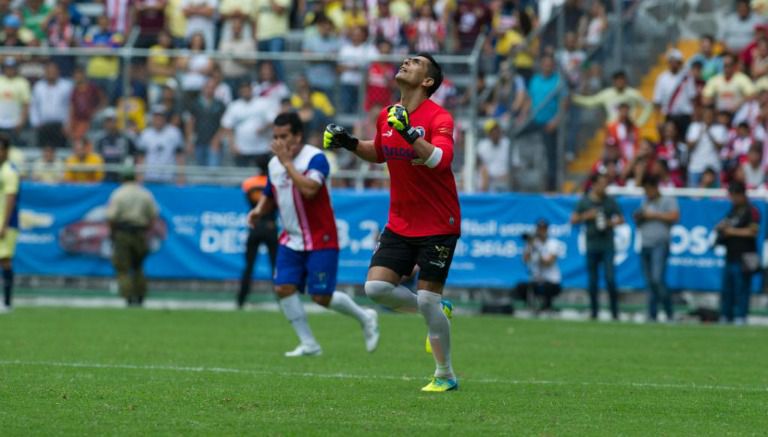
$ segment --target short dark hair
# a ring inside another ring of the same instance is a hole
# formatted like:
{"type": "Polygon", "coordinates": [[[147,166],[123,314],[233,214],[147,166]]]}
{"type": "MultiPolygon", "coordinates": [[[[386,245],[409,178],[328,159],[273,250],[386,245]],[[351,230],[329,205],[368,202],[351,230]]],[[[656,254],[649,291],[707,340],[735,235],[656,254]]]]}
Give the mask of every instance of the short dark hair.
{"type": "Polygon", "coordinates": [[[416,55],[419,57],[423,57],[429,60],[431,62],[427,67],[427,77],[433,78],[434,84],[427,89],[427,96],[430,97],[435,93],[442,83],[443,79],[443,73],[441,67],[431,54],[425,52],[421,52],[416,55]]]}
{"type": "Polygon", "coordinates": [[[286,112],[280,114],[275,118],[274,123],[275,126],[290,126],[291,133],[295,135],[303,132],[303,123],[296,112],[286,112]]]}
{"type": "Polygon", "coordinates": [[[646,187],[646,186],[657,187],[659,186],[659,178],[657,175],[651,174],[646,174],[642,179],[641,186],[646,187]]]}
{"type": "Polygon", "coordinates": [[[0,149],[5,150],[6,150],[10,149],[11,145],[11,141],[10,136],[4,133],[0,133],[0,149]]]}
{"type": "Polygon", "coordinates": [[[612,76],[612,80],[621,79],[619,78],[627,80],[627,75],[625,71],[623,70],[619,70],[615,72],[614,72],[612,76]]]}
{"type": "Polygon", "coordinates": [[[743,183],[738,181],[734,181],[729,184],[728,188],[728,192],[732,194],[746,194],[746,185],[743,183]]]}

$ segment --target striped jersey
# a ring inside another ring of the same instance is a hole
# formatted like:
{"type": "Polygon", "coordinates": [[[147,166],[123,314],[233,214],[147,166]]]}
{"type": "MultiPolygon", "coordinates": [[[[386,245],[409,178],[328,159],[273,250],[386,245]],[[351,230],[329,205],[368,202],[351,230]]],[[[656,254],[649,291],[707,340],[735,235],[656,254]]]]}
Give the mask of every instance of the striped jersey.
{"type": "Polygon", "coordinates": [[[272,157],[268,165],[268,179],[264,194],[274,199],[278,208],[282,224],[282,230],[278,243],[296,251],[309,251],[339,248],[335,219],[326,182],[330,171],[329,163],[322,151],[312,145],[305,145],[293,161],[294,166],[299,172],[322,185],[318,193],[311,199],[304,198],[294,184],[285,168],[276,157],[272,157]]]}

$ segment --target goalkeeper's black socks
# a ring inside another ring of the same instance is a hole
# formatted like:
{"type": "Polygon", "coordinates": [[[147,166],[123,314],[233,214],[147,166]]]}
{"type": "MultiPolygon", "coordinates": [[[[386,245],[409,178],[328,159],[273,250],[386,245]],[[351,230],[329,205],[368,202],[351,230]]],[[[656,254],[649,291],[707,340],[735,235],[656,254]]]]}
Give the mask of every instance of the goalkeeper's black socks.
{"type": "Polygon", "coordinates": [[[13,285],[14,277],[14,273],[12,269],[3,269],[4,293],[4,303],[6,307],[11,307],[13,285]]]}

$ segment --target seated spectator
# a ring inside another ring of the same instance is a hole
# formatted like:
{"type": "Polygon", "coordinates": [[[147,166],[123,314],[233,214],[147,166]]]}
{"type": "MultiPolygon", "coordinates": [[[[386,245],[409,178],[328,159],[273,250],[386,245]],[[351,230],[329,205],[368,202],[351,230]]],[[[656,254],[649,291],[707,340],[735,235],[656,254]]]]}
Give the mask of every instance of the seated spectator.
{"type": "Polygon", "coordinates": [[[181,129],[182,123],[181,117],[187,104],[182,101],[184,97],[178,94],[178,87],[175,80],[171,79],[161,88],[161,94],[156,106],[164,108],[166,112],[165,114],[167,122],[181,129]]]}
{"type": "Polygon", "coordinates": [[[71,99],[69,119],[69,135],[74,139],[82,139],[89,130],[94,114],[104,107],[106,99],[101,90],[87,79],[85,73],[82,69],[78,68],[74,71],[73,80],[73,88],[71,94],[71,99]]]}
{"type": "Polygon", "coordinates": [[[368,27],[368,16],[366,12],[366,8],[364,4],[364,0],[345,0],[343,8],[339,8],[340,14],[337,14],[339,20],[329,15],[334,24],[342,33],[342,37],[347,37],[347,31],[356,27],[368,27]]]}
{"type": "Polygon", "coordinates": [[[202,34],[197,33],[191,36],[189,44],[189,51],[187,55],[179,57],[176,61],[176,68],[179,75],[182,97],[185,102],[193,101],[199,93],[203,86],[207,80],[207,76],[211,73],[214,63],[210,56],[206,51],[205,39],[202,34]]]}
{"type": "Polygon", "coordinates": [[[642,95],[637,89],[628,87],[626,73],[621,70],[613,74],[613,85],[592,96],[577,95],[573,96],[573,102],[578,105],[589,107],[603,106],[608,123],[612,122],[616,120],[618,116],[618,108],[621,103],[627,103],[630,107],[633,114],[633,119],[636,120],[638,126],[644,126],[651,113],[652,106],[642,95]],[[635,115],[640,111],[639,115],[635,115]]]}
{"type": "Polygon", "coordinates": [[[264,61],[259,64],[257,81],[253,83],[252,92],[254,97],[270,99],[273,108],[279,107],[279,102],[284,99],[289,98],[291,94],[289,89],[285,84],[277,75],[274,63],[271,61],[264,61]]]}
{"type": "Polygon", "coordinates": [[[755,92],[754,84],[748,76],[738,71],[738,58],[732,54],[726,54],[723,60],[723,73],[715,76],[709,79],[702,93],[704,105],[714,105],[718,111],[725,111],[734,114],[745,101],[753,96],[755,92]]]}
{"type": "Polygon", "coordinates": [[[609,185],[623,185],[623,181],[621,180],[621,176],[628,167],[628,163],[624,160],[618,147],[606,145],[602,156],[593,166],[584,186],[585,191],[591,190],[591,182],[600,175],[608,175],[608,181],[609,185]]]}
{"type": "MultiPolygon", "coordinates": [[[[63,3],[57,3],[47,24],[47,45],[54,48],[64,49],[76,46],[76,32],[75,27],[71,21],[67,5],[63,3]]],[[[70,78],[76,64],[76,57],[68,55],[55,55],[50,58],[58,65],[62,75],[70,78]]]]}
{"type": "Polygon", "coordinates": [[[26,0],[23,7],[21,9],[21,15],[24,29],[30,32],[32,38],[38,41],[46,41],[46,26],[51,10],[44,0],[26,0]]]}
{"type": "Polygon", "coordinates": [[[377,49],[373,46],[367,43],[367,34],[364,28],[351,29],[349,41],[343,41],[338,57],[338,66],[340,74],[340,108],[342,113],[355,113],[359,110],[360,101],[359,90],[364,77],[365,69],[367,65],[378,53],[377,49]]]}
{"type": "MultiPolygon", "coordinates": [[[[686,143],[682,142],[678,133],[677,127],[675,123],[671,121],[666,121],[662,127],[660,141],[656,147],[656,157],[664,162],[665,170],[673,184],[678,187],[685,187],[685,165],[687,161],[688,152],[686,143]]],[[[662,187],[666,180],[662,179],[662,187]]]]}
{"type": "Polygon", "coordinates": [[[369,24],[369,33],[374,40],[385,39],[389,41],[394,48],[399,48],[405,45],[404,30],[403,22],[401,18],[391,12],[390,4],[390,0],[379,0],[377,8],[378,14],[370,19],[369,24]]]}
{"type": "Polygon", "coordinates": [[[446,32],[444,26],[438,19],[430,2],[424,2],[418,9],[418,14],[415,20],[412,20],[406,27],[406,36],[410,51],[416,53],[423,52],[434,53],[443,51],[446,32]]]}
{"type": "Polygon", "coordinates": [[[445,77],[440,87],[432,95],[430,99],[448,111],[453,111],[456,107],[456,103],[459,98],[457,87],[449,77],[445,77]]]}
{"type": "Polygon", "coordinates": [[[750,148],[746,156],[746,158],[740,165],[744,180],[743,181],[746,185],[748,189],[754,189],[763,188],[766,181],[766,169],[763,163],[763,151],[760,144],[753,144],[750,148]]]}
{"type": "MultiPolygon", "coordinates": [[[[530,45],[526,45],[526,38],[521,29],[522,23],[518,22],[516,26],[506,31],[500,36],[496,46],[497,65],[501,65],[505,59],[510,59],[512,65],[516,73],[519,74],[528,82],[532,76],[535,63],[535,52],[537,48],[537,40],[530,45]]],[[[526,13],[520,15],[524,20],[528,20],[526,13]]]]}
{"type": "Polygon", "coordinates": [[[198,33],[202,35],[205,43],[205,47],[211,52],[215,46],[215,22],[214,17],[218,7],[218,0],[181,0],[181,9],[186,19],[186,32],[185,37],[190,40],[193,35],[198,33]]]}
{"type": "Polygon", "coordinates": [[[699,186],[705,170],[709,169],[713,170],[716,174],[721,170],[721,164],[719,155],[720,151],[725,144],[728,138],[728,132],[726,127],[716,122],[715,117],[715,110],[710,107],[706,107],[703,112],[702,120],[693,122],[690,126],[686,135],[686,139],[690,156],[688,167],[688,185],[692,187],[699,186]]]}
{"type": "Polygon", "coordinates": [[[478,159],[480,166],[480,176],[481,180],[480,191],[499,192],[508,192],[511,188],[511,182],[510,172],[512,168],[520,166],[520,160],[518,147],[513,149],[510,138],[504,135],[498,121],[491,119],[483,125],[486,136],[479,141],[477,147],[478,159]]]}
{"type": "Polygon", "coordinates": [[[150,125],[142,132],[137,144],[138,151],[137,164],[144,166],[143,180],[149,182],[171,182],[175,179],[179,184],[183,183],[184,150],[184,143],[182,133],[176,126],[169,124],[166,117],[167,109],[157,105],[152,110],[152,120],[150,125]]]}
{"type": "Polygon", "coordinates": [[[757,40],[755,48],[752,53],[752,61],[750,65],[750,73],[751,77],[756,79],[768,74],[768,38],[763,36],[757,40]]]}
{"type": "MultiPolygon", "coordinates": [[[[110,103],[116,99],[115,91],[120,71],[120,61],[118,57],[114,56],[93,56],[88,59],[86,70],[87,78],[102,90],[110,103]]],[[[124,38],[122,34],[112,32],[109,27],[109,21],[107,15],[100,15],[97,19],[97,26],[89,31],[84,37],[83,42],[85,47],[105,49],[114,49],[120,47],[124,42],[124,38]]]]}
{"type": "Polygon", "coordinates": [[[228,105],[221,121],[222,132],[216,137],[222,140],[226,140],[234,157],[235,165],[243,167],[258,167],[262,174],[266,174],[267,166],[271,156],[270,146],[272,141],[271,126],[279,106],[279,101],[276,106],[272,98],[254,95],[250,84],[244,82],[239,89],[239,98],[228,105]]]}
{"type": "Polygon", "coordinates": [[[111,0],[105,2],[104,14],[108,19],[110,23],[109,29],[113,32],[124,35],[130,30],[129,27],[131,21],[131,16],[133,12],[133,8],[131,4],[132,0],[111,0]]]}
{"type": "Polygon", "coordinates": [[[670,173],[667,161],[662,159],[658,159],[653,162],[649,174],[656,176],[659,179],[659,188],[681,188],[685,186],[682,177],[678,178],[673,178],[670,173]]]}
{"type": "Polygon", "coordinates": [[[704,170],[699,179],[698,184],[690,186],[694,187],[706,189],[715,189],[720,187],[720,180],[719,176],[718,171],[713,168],[709,167],[704,170]]]}
{"type": "Polygon", "coordinates": [[[45,70],[45,80],[37,81],[33,88],[30,109],[30,123],[37,133],[38,144],[48,143],[58,147],[64,147],[66,143],[63,127],[69,120],[73,86],[70,80],[60,78],[58,65],[54,61],[49,61],[45,70]]]}
{"type": "Polygon", "coordinates": [[[549,223],[543,219],[537,220],[535,235],[526,235],[526,243],[523,255],[523,259],[527,266],[531,279],[530,283],[526,284],[526,288],[532,288],[533,294],[542,300],[537,311],[553,311],[552,301],[561,291],[561,273],[557,261],[561,254],[560,243],[556,240],[549,237],[548,232],[549,223]]]}
{"type": "MultiPolygon", "coordinates": [[[[393,63],[386,61],[375,61],[370,64],[367,75],[367,87],[364,108],[367,112],[374,105],[389,106],[395,99],[395,91],[397,88],[394,78],[397,72],[397,68],[393,63]]],[[[380,55],[391,55],[393,47],[390,42],[382,39],[377,42],[377,49],[380,55]]],[[[448,90],[447,86],[442,90],[448,90]]],[[[441,90],[439,87],[438,92],[441,90]]]]}
{"type": "Polygon", "coordinates": [[[222,159],[222,152],[219,141],[215,138],[221,126],[221,120],[226,108],[224,103],[215,98],[216,82],[208,81],[204,86],[200,96],[193,102],[191,107],[186,114],[185,130],[187,141],[188,154],[194,156],[196,164],[200,166],[219,166],[222,159]]]}
{"type": "Polygon", "coordinates": [[[168,0],[136,0],[133,2],[135,13],[135,24],[139,29],[139,34],[135,46],[138,48],[149,48],[156,44],[158,39],[158,35],[165,30],[166,22],[165,11],[168,0]]]}
{"type": "Polygon", "coordinates": [[[749,0],[736,0],[736,12],[725,17],[718,27],[718,39],[723,42],[727,50],[733,53],[740,53],[747,47],[752,40],[754,30],[757,26],[762,24],[762,20],[756,14],[752,13],[749,0]]]}
{"type": "Polygon", "coordinates": [[[459,0],[452,18],[453,22],[453,46],[454,50],[460,53],[468,53],[473,49],[477,39],[480,34],[486,33],[490,30],[492,14],[488,6],[481,0],[459,0]]]}
{"type": "Polygon", "coordinates": [[[33,163],[32,172],[32,179],[38,182],[49,183],[54,184],[62,181],[64,172],[64,164],[56,157],[56,149],[51,145],[45,145],[42,149],[40,158],[33,163]]]}
{"type": "MultiPolygon", "coordinates": [[[[114,108],[107,108],[102,112],[104,134],[95,142],[95,149],[97,153],[101,155],[105,163],[112,166],[129,165],[133,165],[137,151],[134,141],[120,129],[118,129],[117,112],[114,108]]],[[[120,171],[108,170],[105,176],[106,181],[116,182],[120,180],[120,171]]]]}
{"type": "Polygon", "coordinates": [[[643,139],[640,144],[636,154],[629,160],[629,164],[621,175],[621,179],[624,186],[631,187],[641,187],[645,177],[652,170],[653,164],[656,158],[652,144],[648,139],[643,139]]]}
{"type": "MultiPolygon", "coordinates": [[[[332,21],[322,12],[316,15],[314,26],[306,30],[304,36],[303,49],[304,53],[335,55],[339,50],[341,46],[341,42],[336,33],[332,21]]],[[[337,76],[335,69],[335,63],[332,61],[316,61],[308,63],[306,70],[306,74],[312,87],[332,96],[335,88],[337,76]]]]}
{"type": "Polygon", "coordinates": [[[703,35],[700,40],[700,51],[689,59],[689,67],[696,63],[701,63],[702,80],[707,81],[717,75],[722,74],[723,70],[723,59],[715,53],[715,38],[711,35],[703,35]]]}
{"type": "Polygon", "coordinates": [[[162,86],[175,76],[176,72],[175,61],[168,54],[168,50],[173,49],[173,43],[171,35],[168,32],[164,31],[158,34],[157,43],[150,48],[150,53],[147,63],[151,81],[149,87],[149,104],[155,104],[159,98],[162,86]]]}
{"type": "Polygon", "coordinates": [[[233,90],[230,85],[224,80],[224,76],[220,67],[218,64],[214,63],[209,78],[215,85],[215,98],[225,104],[229,104],[233,99],[233,90]]]}
{"type": "Polygon", "coordinates": [[[103,160],[99,154],[89,151],[90,146],[85,139],[79,139],[72,142],[72,149],[73,153],[65,160],[65,168],[64,179],[66,182],[93,183],[102,181],[104,177],[103,160]]]}
{"type": "MultiPolygon", "coordinates": [[[[589,13],[584,40],[584,46],[590,50],[598,49],[602,42],[605,32],[608,28],[608,22],[604,5],[598,1],[593,2],[589,13]]],[[[576,31],[579,29],[572,29],[572,31],[576,31]]]]}
{"type": "Polygon", "coordinates": [[[617,119],[606,126],[606,144],[617,147],[625,160],[630,161],[633,159],[640,145],[640,131],[638,127],[631,118],[629,103],[623,102],[618,105],[618,115],[617,119]]]}
{"type": "MultiPolygon", "coordinates": [[[[491,94],[492,103],[496,103],[488,110],[490,115],[506,122],[523,123],[526,116],[526,105],[528,97],[524,78],[515,72],[503,71],[499,76],[500,84],[496,86],[491,94]]],[[[470,102],[467,98],[462,104],[466,105],[470,102]]]]}
{"type": "Polygon", "coordinates": [[[251,32],[246,31],[245,26],[246,22],[244,18],[239,15],[235,15],[228,21],[232,27],[230,33],[224,33],[222,38],[219,43],[219,51],[223,53],[229,53],[236,57],[221,60],[221,69],[226,83],[233,89],[237,90],[241,82],[250,80],[249,73],[256,64],[255,60],[247,59],[238,59],[237,56],[249,55],[254,53],[256,49],[256,43],[251,32]]]}
{"type": "Polygon", "coordinates": [[[295,87],[295,91],[292,95],[290,100],[292,108],[297,110],[304,107],[306,103],[305,98],[309,100],[309,105],[322,112],[325,116],[330,117],[335,114],[335,110],[328,96],[322,91],[312,89],[306,76],[299,76],[296,80],[295,87]]]}
{"type": "Polygon", "coordinates": [[[19,31],[22,24],[20,18],[14,14],[8,14],[3,19],[3,31],[1,36],[0,34],[0,45],[4,47],[25,47],[27,44],[20,38],[19,31]]]}
{"type": "Polygon", "coordinates": [[[332,121],[329,117],[312,104],[312,99],[310,95],[310,91],[306,86],[300,90],[296,90],[298,99],[303,104],[297,109],[297,113],[302,121],[304,128],[303,137],[306,143],[316,145],[322,144],[323,139],[322,136],[326,126],[332,121]]]}
{"type": "Polygon", "coordinates": [[[722,167],[726,172],[730,171],[741,165],[750,149],[756,141],[749,126],[746,122],[741,122],[736,129],[729,130],[727,142],[720,152],[722,167]]]}

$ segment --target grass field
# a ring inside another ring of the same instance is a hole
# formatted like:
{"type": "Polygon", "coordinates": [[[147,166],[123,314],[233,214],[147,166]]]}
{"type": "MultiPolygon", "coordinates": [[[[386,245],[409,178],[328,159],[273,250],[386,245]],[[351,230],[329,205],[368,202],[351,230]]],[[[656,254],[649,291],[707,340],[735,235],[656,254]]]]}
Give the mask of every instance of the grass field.
{"type": "Polygon", "coordinates": [[[764,328],[529,321],[492,317],[455,317],[454,322],[454,362],[462,384],[458,393],[426,394],[418,392],[433,370],[432,358],[423,352],[424,323],[415,316],[381,315],[382,339],[378,352],[366,354],[359,329],[352,321],[334,314],[310,315],[310,322],[325,350],[322,357],[286,359],[281,354],[297,344],[291,329],[279,313],[89,309],[21,308],[0,317],[0,435],[243,435],[266,434],[297,435],[361,434],[382,435],[495,434],[523,435],[765,435],[768,430],[768,331],[764,328]]]}

